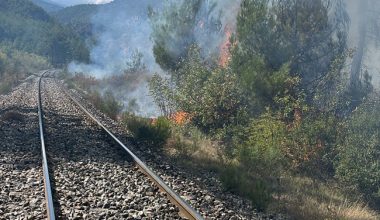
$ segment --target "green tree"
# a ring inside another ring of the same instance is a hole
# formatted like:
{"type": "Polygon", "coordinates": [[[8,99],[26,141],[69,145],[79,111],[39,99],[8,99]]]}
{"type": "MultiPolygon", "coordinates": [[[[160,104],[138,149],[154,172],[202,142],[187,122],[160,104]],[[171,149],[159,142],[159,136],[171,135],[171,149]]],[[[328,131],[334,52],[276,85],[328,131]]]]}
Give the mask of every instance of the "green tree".
{"type": "Polygon", "coordinates": [[[187,58],[189,48],[195,44],[210,47],[211,44],[215,44],[213,36],[220,34],[221,24],[219,15],[215,15],[215,10],[216,2],[212,1],[199,0],[173,1],[165,1],[163,10],[160,12],[156,12],[151,9],[149,14],[153,31],[152,34],[152,38],[154,42],[154,46],[153,50],[156,61],[164,70],[169,70],[173,75],[180,66],[182,61],[187,58]],[[202,42],[198,41],[198,37],[202,37],[202,42]]]}
{"type": "MultiPolygon", "coordinates": [[[[237,73],[246,84],[252,83],[253,88],[257,78],[269,78],[266,76],[259,76],[270,74],[279,70],[288,64],[290,77],[300,77],[300,89],[305,91],[306,95],[306,100],[310,103],[313,97],[313,88],[320,78],[328,74],[335,59],[345,51],[348,25],[348,18],[344,8],[344,4],[330,4],[332,1],[322,0],[311,1],[305,0],[284,0],[278,1],[256,0],[243,0],[237,20],[236,46],[233,52],[233,67],[237,73]]],[[[266,93],[263,97],[269,97],[266,93]]]]}

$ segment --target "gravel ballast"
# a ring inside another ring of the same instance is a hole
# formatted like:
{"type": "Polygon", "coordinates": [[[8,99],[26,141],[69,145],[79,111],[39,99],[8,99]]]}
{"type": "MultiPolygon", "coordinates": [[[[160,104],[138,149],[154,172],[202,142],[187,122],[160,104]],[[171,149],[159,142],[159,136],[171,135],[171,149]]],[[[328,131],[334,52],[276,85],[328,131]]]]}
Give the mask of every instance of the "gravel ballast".
{"type": "Polygon", "coordinates": [[[46,212],[44,198],[43,182],[41,162],[41,152],[38,127],[37,102],[37,77],[31,77],[28,81],[21,84],[8,94],[0,96],[0,199],[0,219],[46,219],[46,212]]]}
{"type": "Polygon", "coordinates": [[[54,188],[54,197],[59,218],[72,219],[144,219],[179,219],[178,210],[167,198],[145,175],[138,170],[134,163],[128,161],[128,155],[118,146],[95,124],[63,93],[53,79],[48,78],[43,80],[43,105],[45,116],[45,124],[46,132],[45,136],[49,162],[54,188]]]}

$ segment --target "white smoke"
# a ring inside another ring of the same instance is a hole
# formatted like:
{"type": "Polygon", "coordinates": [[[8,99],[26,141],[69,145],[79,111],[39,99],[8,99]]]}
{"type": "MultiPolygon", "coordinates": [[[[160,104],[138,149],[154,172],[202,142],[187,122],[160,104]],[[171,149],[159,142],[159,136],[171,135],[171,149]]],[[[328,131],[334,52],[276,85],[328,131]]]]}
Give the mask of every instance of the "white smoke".
{"type": "Polygon", "coordinates": [[[69,65],[69,72],[80,72],[92,75],[99,79],[126,74],[125,71],[129,68],[128,64],[137,52],[143,55],[142,58],[147,70],[138,72],[142,76],[128,78],[129,82],[124,82],[125,85],[115,88],[110,85],[102,90],[111,90],[127,108],[128,103],[132,101],[137,103],[139,110],[134,113],[144,116],[152,117],[158,115],[158,109],[149,95],[147,83],[151,75],[156,72],[161,72],[160,68],[155,62],[152,50],[154,45],[150,39],[151,32],[151,28],[148,20],[147,11],[150,1],[138,0],[125,1],[123,0],[117,0],[109,4],[101,6],[98,11],[92,18],[93,34],[96,38],[96,42],[90,52],[90,64],[87,64],[74,62],[69,65]]]}
{"type": "Polygon", "coordinates": [[[372,82],[375,88],[379,88],[380,86],[380,40],[380,18],[379,14],[380,10],[380,2],[377,0],[345,0],[350,18],[351,21],[348,44],[349,48],[354,49],[356,54],[361,47],[360,42],[362,40],[362,45],[364,50],[362,62],[360,66],[362,70],[367,70],[372,77],[372,82]]]}
{"type": "MultiPolygon", "coordinates": [[[[153,43],[151,39],[152,28],[148,16],[148,6],[152,7],[154,11],[159,11],[163,5],[163,1],[148,0],[116,0],[108,4],[102,5],[97,12],[92,18],[93,35],[95,36],[95,45],[91,48],[90,55],[90,64],[87,64],[74,62],[69,65],[69,71],[87,73],[99,79],[112,76],[119,76],[124,73],[128,67],[128,63],[137,51],[143,55],[142,58],[147,70],[139,72],[138,74],[144,74],[139,77],[131,77],[134,81],[126,82],[127,86],[123,86],[123,90],[117,91],[113,88],[105,88],[102,90],[111,89],[116,96],[126,105],[131,101],[136,102],[139,107],[138,114],[145,116],[157,116],[159,113],[158,109],[149,95],[147,84],[148,79],[155,73],[162,73],[163,72],[156,63],[153,53],[153,43]]],[[[204,0],[198,19],[203,22],[209,20],[204,16],[212,16],[216,19],[219,15],[222,26],[220,32],[213,32],[210,30],[201,30],[200,24],[194,28],[194,32],[197,42],[203,49],[209,53],[218,53],[218,47],[223,40],[225,36],[223,28],[228,24],[235,26],[237,12],[240,5],[240,0],[231,1],[227,0],[220,1],[212,0],[204,0]],[[217,4],[213,10],[210,8],[215,1],[217,4]],[[212,11],[211,14],[207,12],[212,11]]],[[[213,27],[213,23],[210,23],[208,27],[213,27]]],[[[105,1],[96,1],[96,3],[102,3],[105,1]]]]}

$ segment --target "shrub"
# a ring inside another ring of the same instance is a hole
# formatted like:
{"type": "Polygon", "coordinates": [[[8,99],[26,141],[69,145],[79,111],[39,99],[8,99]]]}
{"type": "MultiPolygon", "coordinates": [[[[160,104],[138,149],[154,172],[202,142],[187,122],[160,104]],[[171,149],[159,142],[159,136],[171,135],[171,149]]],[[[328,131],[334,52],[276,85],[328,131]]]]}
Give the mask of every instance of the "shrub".
{"type": "Polygon", "coordinates": [[[283,144],[286,141],[285,124],[281,121],[267,112],[257,119],[253,120],[247,130],[247,140],[240,145],[239,160],[242,166],[249,172],[254,172],[260,176],[277,176],[282,169],[284,161],[284,155],[281,148],[283,144]]]}
{"type": "Polygon", "coordinates": [[[119,102],[116,99],[111,91],[106,91],[101,98],[102,98],[101,110],[111,118],[115,120],[117,119],[117,117],[121,112],[123,108],[123,105],[119,102]]]}
{"type": "Polygon", "coordinates": [[[119,116],[123,109],[123,105],[117,101],[112,92],[108,91],[106,91],[102,96],[99,92],[95,91],[93,91],[86,95],[86,96],[94,106],[109,117],[115,120],[116,120],[118,116],[119,116]]]}
{"type": "Polygon", "coordinates": [[[124,115],[123,121],[127,127],[132,133],[137,141],[145,142],[147,144],[151,146],[162,147],[170,136],[171,134],[171,128],[170,121],[164,117],[160,117],[156,120],[152,120],[131,115],[124,115]]]}
{"type": "Polygon", "coordinates": [[[188,55],[188,59],[184,60],[177,72],[178,76],[172,78],[172,83],[158,76],[153,77],[150,83],[150,87],[151,93],[162,112],[171,114],[173,110],[176,111],[183,111],[190,114],[192,123],[206,133],[213,133],[229,125],[239,123],[241,118],[245,111],[245,107],[239,85],[237,75],[229,69],[224,69],[216,67],[210,69],[202,63],[200,49],[195,46],[190,48],[188,55]]]}
{"type": "Polygon", "coordinates": [[[307,174],[311,174],[315,177],[329,176],[333,175],[334,171],[332,162],[334,157],[336,156],[336,138],[341,129],[340,127],[339,118],[329,113],[321,113],[313,111],[309,111],[304,113],[299,121],[288,126],[287,133],[287,140],[283,147],[283,151],[288,161],[290,161],[293,170],[300,171],[307,174]]]}
{"type": "Polygon", "coordinates": [[[282,146],[286,139],[286,126],[283,122],[268,112],[258,118],[251,121],[250,125],[241,132],[245,133],[245,140],[237,146],[234,147],[238,149],[237,157],[238,165],[229,165],[222,173],[221,180],[225,188],[230,191],[234,192],[251,200],[253,205],[260,210],[265,210],[271,201],[271,196],[275,189],[274,186],[275,181],[280,175],[286,162],[282,146]]]}
{"type": "Polygon", "coordinates": [[[338,178],[348,186],[357,188],[368,198],[379,205],[380,205],[380,122],[377,120],[380,116],[380,104],[375,101],[366,103],[358,108],[345,124],[345,134],[341,136],[341,142],[338,151],[338,159],[336,163],[336,174],[338,178]]]}

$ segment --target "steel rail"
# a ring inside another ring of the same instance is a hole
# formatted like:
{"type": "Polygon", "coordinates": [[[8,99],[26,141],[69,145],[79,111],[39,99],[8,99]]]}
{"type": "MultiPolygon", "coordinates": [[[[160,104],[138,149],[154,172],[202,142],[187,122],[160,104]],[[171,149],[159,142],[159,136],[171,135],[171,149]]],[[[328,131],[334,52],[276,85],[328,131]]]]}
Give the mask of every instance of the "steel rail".
{"type": "Polygon", "coordinates": [[[97,119],[81,104],[68,92],[66,88],[61,87],[62,89],[74,103],[80,107],[83,112],[93,120],[110,136],[129,154],[143,172],[152,180],[168,195],[169,200],[173,203],[180,209],[180,213],[186,217],[190,219],[197,220],[203,220],[204,218],[176,193],[158,176],[141,160],[127,147],[111,132],[97,119]]]}
{"type": "Polygon", "coordinates": [[[47,215],[49,220],[55,220],[55,214],[53,201],[51,184],[50,181],[48,166],[46,152],[44,137],[43,120],[42,98],[41,93],[41,86],[42,78],[50,71],[46,71],[44,72],[43,72],[39,79],[38,84],[38,107],[39,125],[40,137],[41,141],[42,157],[42,161],[44,180],[45,197],[46,201],[47,215]]]}

